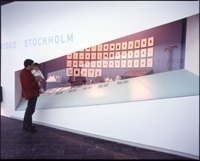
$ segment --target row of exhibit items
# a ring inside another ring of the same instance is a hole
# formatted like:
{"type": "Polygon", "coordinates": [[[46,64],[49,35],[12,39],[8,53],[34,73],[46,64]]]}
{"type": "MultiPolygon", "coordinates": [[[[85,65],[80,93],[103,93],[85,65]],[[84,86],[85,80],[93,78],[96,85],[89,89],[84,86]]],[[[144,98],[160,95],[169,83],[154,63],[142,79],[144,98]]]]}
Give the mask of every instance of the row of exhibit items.
{"type": "Polygon", "coordinates": [[[81,52],[77,52],[70,54],[67,55],[67,61],[68,59],[70,63],[70,60],[93,60],[110,59],[128,59],[137,58],[152,57],[153,55],[153,47],[151,47],[149,48],[139,49],[135,50],[121,51],[99,52],[81,52]]]}
{"type": "MultiPolygon", "coordinates": [[[[94,69],[96,70],[92,69],[94,70],[88,71],[88,75],[92,75],[90,76],[93,77],[97,78],[102,79],[101,75],[102,71],[101,69],[94,69]]],[[[82,71],[82,70],[77,68],[74,70],[75,74],[74,75],[77,75],[75,76],[72,76],[73,74],[72,73],[69,77],[70,80],[71,75],[73,78],[76,79],[76,76],[78,77],[85,78],[86,76],[84,75],[87,75],[83,72],[82,71]]],[[[46,80],[47,84],[49,82],[58,82],[59,80],[59,83],[61,79],[62,79],[60,75],[49,75],[48,79],[46,80]]],[[[116,79],[114,79],[107,77],[104,78],[104,82],[107,82],[118,81],[122,79],[120,75],[118,75],[114,78],[116,79]]],[[[91,79],[90,78],[89,83],[93,83],[93,80],[91,79]]]]}
{"type": "Polygon", "coordinates": [[[78,67],[83,68],[137,68],[152,67],[153,65],[153,58],[142,58],[144,59],[139,59],[121,60],[114,60],[116,61],[111,60],[107,61],[108,60],[92,61],[80,61],[73,60],[75,61],[70,61],[70,62],[67,66],[67,68],[71,68],[70,67],[74,68],[78,67]]]}
{"type": "MultiPolygon", "coordinates": [[[[153,65],[153,58],[147,58],[149,59],[127,60],[109,61],[86,61],[84,65],[84,67],[78,66],[80,67],[76,67],[66,68],[66,76],[79,76],[90,77],[94,77],[101,76],[102,72],[102,68],[113,68],[111,69],[120,68],[131,68],[129,69],[151,68],[153,65]],[[92,68],[87,68],[87,67],[91,67],[92,68]]],[[[80,63],[84,63],[82,62],[80,61],[80,63]]],[[[77,63],[78,65],[78,62],[77,63]]]]}
{"type": "Polygon", "coordinates": [[[113,43],[109,43],[101,44],[81,50],[82,51],[113,51],[132,49],[136,49],[148,47],[154,46],[154,37],[150,37],[148,38],[144,38],[140,40],[141,39],[131,41],[119,42],[113,43]]]}

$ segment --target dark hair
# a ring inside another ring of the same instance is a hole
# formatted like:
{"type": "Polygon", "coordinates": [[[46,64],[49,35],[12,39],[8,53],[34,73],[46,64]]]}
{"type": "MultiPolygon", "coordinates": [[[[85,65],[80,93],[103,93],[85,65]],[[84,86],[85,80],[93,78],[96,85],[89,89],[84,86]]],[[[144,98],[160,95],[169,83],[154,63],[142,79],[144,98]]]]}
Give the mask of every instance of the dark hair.
{"type": "Polygon", "coordinates": [[[39,68],[39,64],[35,62],[34,65],[34,66],[38,66],[39,68]]]}
{"type": "Polygon", "coordinates": [[[33,64],[35,62],[31,59],[26,59],[24,62],[24,67],[28,67],[28,66],[33,64]]]}

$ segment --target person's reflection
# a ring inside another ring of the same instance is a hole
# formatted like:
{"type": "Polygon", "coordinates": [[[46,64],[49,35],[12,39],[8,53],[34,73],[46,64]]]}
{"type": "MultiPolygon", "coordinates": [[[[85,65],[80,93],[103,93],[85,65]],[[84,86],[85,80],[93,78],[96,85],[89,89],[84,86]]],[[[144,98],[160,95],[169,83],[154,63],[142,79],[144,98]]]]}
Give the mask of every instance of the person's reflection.
{"type": "MultiPolygon", "coordinates": [[[[68,80],[68,81],[71,85],[72,86],[78,86],[86,84],[86,78],[83,76],[70,76],[68,80]]],[[[78,71],[75,71],[75,74],[78,75],[79,74],[78,71]]],[[[80,70],[81,72],[81,67],[80,70]]]]}
{"type": "Polygon", "coordinates": [[[72,85],[70,86],[75,86],[82,85],[86,84],[86,80],[85,77],[80,77],[70,76],[68,80],[68,82],[72,85]]]}
{"type": "Polygon", "coordinates": [[[78,85],[78,82],[75,76],[70,76],[68,80],[68,82],[72,85],[70,86],[74,86],[78,85]]]}

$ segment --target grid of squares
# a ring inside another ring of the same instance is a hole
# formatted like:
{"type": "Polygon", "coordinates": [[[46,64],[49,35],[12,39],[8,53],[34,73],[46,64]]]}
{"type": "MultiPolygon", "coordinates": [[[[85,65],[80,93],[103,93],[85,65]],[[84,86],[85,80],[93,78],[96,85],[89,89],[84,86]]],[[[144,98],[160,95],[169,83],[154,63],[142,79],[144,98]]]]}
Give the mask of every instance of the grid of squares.
{"type": "Polygon", "coordinates": [[[130,68],[134,69],[143,68],[152,68],[153,66],[153,55],[154,37],[150,37],[148,38],[144,38],[139,40],[135,40],[124,42],[110,43],[100,44],[95,46],[89,47],[83,50],[69,54],[67,54],[66,59],[66,74],[67,76],[71,76],[71,75],[75,76],[94,77],[101,76],[102,70],[102,69],[111,68],[130,68]]]}

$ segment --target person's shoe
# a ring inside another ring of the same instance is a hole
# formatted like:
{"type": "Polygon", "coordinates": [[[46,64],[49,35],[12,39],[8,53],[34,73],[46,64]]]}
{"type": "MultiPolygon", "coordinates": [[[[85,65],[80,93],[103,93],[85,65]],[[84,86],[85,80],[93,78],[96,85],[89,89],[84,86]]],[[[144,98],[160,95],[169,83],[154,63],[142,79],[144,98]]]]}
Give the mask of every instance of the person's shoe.
{"type": "Polygon", "coordinates": [[[25,131],[33,133],[37,132],[37,130],[33,128],[29,128],[31,129],[25,129],[25,131]]]}
{"type": "MultiPolygon", "coordinates": [[[[34,125],[32,125],[31,128],[36,129],[36,126],[34,125]]],[[[27,130],[26,129],[23,125],[23,130],[27,130]]]]}
{"type": "Polygon", "coordinates": [[[36,129],[31,127],[32,128],[24,128],[23,126],[23,130],[27,131],[28,132],[34,133],[38,131],[36,129]]]}

